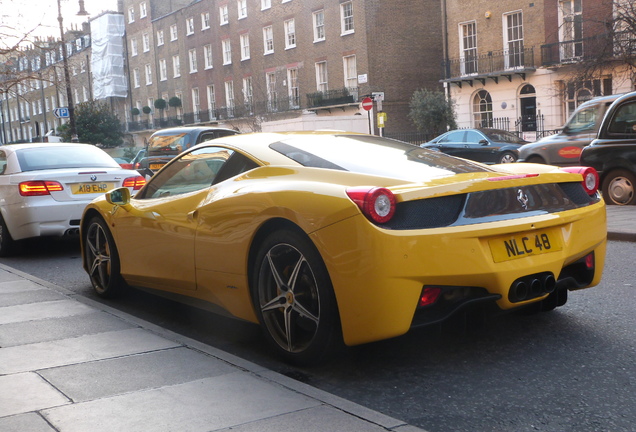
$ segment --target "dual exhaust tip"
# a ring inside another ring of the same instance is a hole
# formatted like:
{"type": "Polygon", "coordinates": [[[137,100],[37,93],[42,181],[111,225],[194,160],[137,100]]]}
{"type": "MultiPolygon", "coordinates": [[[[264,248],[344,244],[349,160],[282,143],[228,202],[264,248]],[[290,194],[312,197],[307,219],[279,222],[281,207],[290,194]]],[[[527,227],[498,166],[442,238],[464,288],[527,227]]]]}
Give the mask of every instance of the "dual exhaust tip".
{"type": "Polygon", "coordinates": [[[512,302],[519,302],[552,293],[556,288],[556,279],[552,273],[547,272],[523,277],[516,280],[511,286],[509,292],[509,300],[512,302]]]}

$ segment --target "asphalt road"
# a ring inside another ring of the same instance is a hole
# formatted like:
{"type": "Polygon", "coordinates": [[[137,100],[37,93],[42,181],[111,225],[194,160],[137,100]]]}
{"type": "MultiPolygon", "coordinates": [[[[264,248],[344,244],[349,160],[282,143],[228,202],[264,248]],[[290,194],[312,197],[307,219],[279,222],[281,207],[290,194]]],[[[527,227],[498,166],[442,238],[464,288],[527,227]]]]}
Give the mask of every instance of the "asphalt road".
{"type": "MultiPolygon", "coordinates": [[[[610,242],[603,281],[599,287],[571,293],[567,305],[552,312],[528,316],[515,314],[494,317],[481,326],[464,332],[460,325],[414,331],[403,337],[346,350],[340,357],[323,366],[309,369],[293,368],[271,357],[256,326],[239,322],[194,309],[134,290],[121,299],[107,302],[111,306],[227,351],[327,391],[433,432],[442,431],[633,431],[636,423],[636,278],[635,262],[636,243],[610,242]]],[[[83,295],[96,299],[81,265],[77,241],[33,241],[22,256],[0,259],[5,264],[83,295]]]]}

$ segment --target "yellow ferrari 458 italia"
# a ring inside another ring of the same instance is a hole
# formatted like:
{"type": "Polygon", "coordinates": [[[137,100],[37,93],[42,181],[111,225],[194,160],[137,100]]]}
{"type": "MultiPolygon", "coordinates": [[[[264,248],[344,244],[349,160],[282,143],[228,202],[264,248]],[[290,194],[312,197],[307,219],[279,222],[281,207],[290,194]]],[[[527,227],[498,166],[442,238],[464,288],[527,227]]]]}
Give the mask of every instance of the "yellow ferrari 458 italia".
{"type": "Polygon", "coordinates": [[[127,188],[118,188],[93,201],[84,211],[81,227],[83,265],[98,295],[109,297],[132,285],[223,311],[234,317],[260,324],[273,348],[289,361],[300,363],[314,362],[340,342],[355,345],[402,335],[413,328],[443,321],[459,311],[488,306],[502,311],[523,308],[544,312],[566,303],[568,291],[594,286],[601,280],[606,248],[606,212],[597,189],[598,177],[593,168],[560,168],[535,164],[483,165],[389,139],[364,134],[325,132],[244,134],[207,141],[179,155],[157,173],[133,198],[127,188]]]}

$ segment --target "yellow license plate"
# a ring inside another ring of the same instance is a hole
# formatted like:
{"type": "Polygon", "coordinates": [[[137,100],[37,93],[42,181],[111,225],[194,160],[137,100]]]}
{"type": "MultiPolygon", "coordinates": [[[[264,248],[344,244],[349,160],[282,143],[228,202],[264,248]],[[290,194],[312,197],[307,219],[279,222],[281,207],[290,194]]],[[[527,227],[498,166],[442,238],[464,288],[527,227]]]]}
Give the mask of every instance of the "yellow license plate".
{"type": "Polygon", "coordinates": [[[560,229],[554,228],[545,230],[522,233],[499,237],[489,240],[489,244],[492,255],[495,262],[500,262],[553,252],[560,251],[563,249],[563,241],[560,229]]]}
{"type": "Polygon", "coordinates": [[[115,184],[110,182],[96,182],[94,183],[79,183],[71,185],[71,189],[73,194],[83,194],[104,193],[110,190],[115,188],[115,184]]]}
{"type": "Polygon", "coordinates": [[[153,170],[158,170],[162,168],[165,164],[150,164],[150,169],[153,170]]]}

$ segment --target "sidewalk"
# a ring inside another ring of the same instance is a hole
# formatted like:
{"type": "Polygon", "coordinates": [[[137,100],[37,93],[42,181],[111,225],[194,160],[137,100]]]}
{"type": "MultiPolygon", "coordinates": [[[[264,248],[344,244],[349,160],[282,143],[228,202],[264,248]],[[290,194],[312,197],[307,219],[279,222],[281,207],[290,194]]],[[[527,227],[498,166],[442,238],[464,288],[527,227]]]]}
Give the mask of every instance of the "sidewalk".
{"type": "MultiPolygon", "coordinates": [[[[280,431],[414,432],[420,429],[256,365],[212,347],[182,336],[78,295],[70,291],[0,264],[0,430],[4,432],[221,431],[255,432],[280,431]]],[[[612,240],[636,241],[636,206],[625,207],[609,206],[608,211],[608,237],[612,240]]]]}

